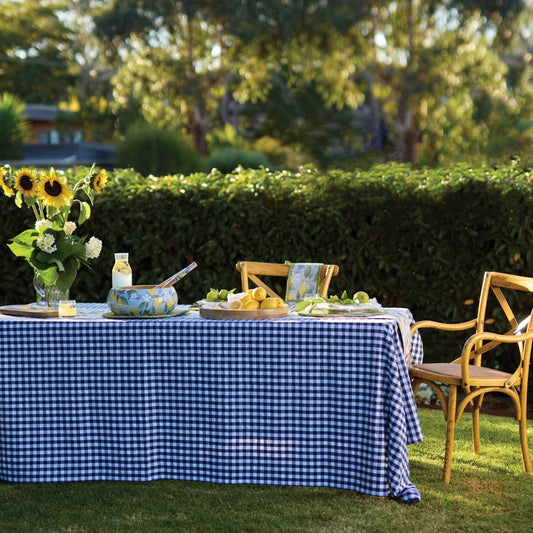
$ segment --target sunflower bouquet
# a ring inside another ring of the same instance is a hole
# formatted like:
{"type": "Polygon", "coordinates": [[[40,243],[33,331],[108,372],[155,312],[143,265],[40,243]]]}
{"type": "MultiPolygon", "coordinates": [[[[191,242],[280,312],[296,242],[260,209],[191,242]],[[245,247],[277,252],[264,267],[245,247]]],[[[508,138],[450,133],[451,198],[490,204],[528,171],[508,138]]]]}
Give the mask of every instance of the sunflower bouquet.
{"type": "Polygon", "coordinates": [[[9,241],[8,246],[15,256],[24,258],[41,278],[41,282],[46,288],[55,287],[60,293],[66,293],[74,282],[81,265],[89,266],[89,261],[99,257],[102,246],[101,240],[93,236],[89,238],[75,236],[75,230],[90,218],[95,194],[105,188],[107,177],[105,170],[96,171],[94,165],[87,173],[69,183],[65,175],[51,168],[49,172],[37,172],[25,167],[15,172],[9,165],[0,169],[0,186],[6,196],[13,198],[18,208],[25,206],[33,210],[36,219],[34,227],[23,231],[9,241]]]}

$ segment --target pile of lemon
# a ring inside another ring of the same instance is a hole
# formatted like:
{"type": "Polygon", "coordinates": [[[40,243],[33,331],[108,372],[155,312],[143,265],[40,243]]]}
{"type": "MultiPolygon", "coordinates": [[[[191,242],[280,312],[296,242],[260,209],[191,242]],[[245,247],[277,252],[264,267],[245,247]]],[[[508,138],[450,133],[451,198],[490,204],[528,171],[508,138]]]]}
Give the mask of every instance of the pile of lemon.
{"type": "Polygon", "coordinates": [[[266,291],[261,286],[253,289],[249,289],[240,299],[233,300],[230,305],[230,309],[235,310],[253,310],[276,309],[284,306],[284,302],[282,298],[276,297],[268,297],[266,291]]]}

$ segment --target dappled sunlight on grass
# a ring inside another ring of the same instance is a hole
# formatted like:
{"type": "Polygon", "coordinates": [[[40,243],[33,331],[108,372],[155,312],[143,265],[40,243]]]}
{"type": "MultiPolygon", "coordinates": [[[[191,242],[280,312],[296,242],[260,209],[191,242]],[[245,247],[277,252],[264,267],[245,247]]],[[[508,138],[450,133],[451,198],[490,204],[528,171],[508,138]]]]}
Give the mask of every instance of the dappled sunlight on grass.
{"type": "MultiPolygon", "coordinates": [[[[443,508],[456,509],[454,520],[459,520],[464,528],[455,530],[464,531],[470,521],[477,530],[510,531],[527,531],[517,524],[510,530],[505,522],[521,508],[525,520],[533,512],[533,476],[524,473],[519,440],[518,425],[514,418],[482,415],[480,419],[481,451],[479,455],[473,452],[471,432],[471,414],[465,414],[456,429],[451,481],[447,486],[442,480],[446,431],[446,425],[440,414],[436,416],[434,411],[420,409],[419,413],[425,441],[409,447],[411,472],[411,479],[418,487],[424,500],[431,505],[438,501],[443,508]]],[[[528,433],[531,451],[532,428],[528,428],[528,433]]]]}

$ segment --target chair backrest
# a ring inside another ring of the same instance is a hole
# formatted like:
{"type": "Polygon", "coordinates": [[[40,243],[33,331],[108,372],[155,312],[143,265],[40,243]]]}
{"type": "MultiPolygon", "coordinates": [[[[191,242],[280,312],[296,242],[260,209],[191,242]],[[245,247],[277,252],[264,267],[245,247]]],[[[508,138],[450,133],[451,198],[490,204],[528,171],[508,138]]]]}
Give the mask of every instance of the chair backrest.
{"type": "MultiPolygon", "coordinates": [[[[241,281],[242,291],[247,291],[251,280],[257,287],[263,287],[269,296],[274,297],[282,297],[266,284],[259,276],[268,277],[288,277],[290,269],[290,265],[281,263],[269,263],[261,262],[241,261],[236,264],[236,269],[241,273],[241,281]]],[[[336,265],[324,264],[320,269],[319,292],[319,296],[327,297],[329,287],[332,277],[338,274],[340,268],[336,265]]]]}
{"type": "MultiPolygon", "coordinates": [[[[533,308],[527,307],[527,315],[519,320],[515,317],[516,308],[524,302],[517,302],[515,298],[510,298],[510,294],[516,291],[533,293],[533,278],[496,272],[485,272],[479,302],[476,329],[477,333],[487,331],[486,326],[494,323],[494,318],[488,315],[488,304],[492,296],[494,296],[510,326],[509,330],[498,332],[510,335],[519,335],[533,330],[533,308]]],[[[474,364],[481,364],[481,355],[503,343],[496,341],[492,341],[477,347],[472,357],[474,364]]],[[[524,365],[528,367],[531,349],[531,341],[518,344],[521,358],[520,366],[524,365]]]]}

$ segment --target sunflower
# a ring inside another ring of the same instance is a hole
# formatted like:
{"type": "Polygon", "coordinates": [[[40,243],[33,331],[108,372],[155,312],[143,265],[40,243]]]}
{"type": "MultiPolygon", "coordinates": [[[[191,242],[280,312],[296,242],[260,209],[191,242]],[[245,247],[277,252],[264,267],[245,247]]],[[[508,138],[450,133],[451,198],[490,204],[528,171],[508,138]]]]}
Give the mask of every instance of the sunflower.
{"type": "Polygon", "coordinates": [[[105,188],[107,179],[107,172],[104,170],[102,170],[97,173],[92,175],[91,178],[90,185],[93,191],[98,192],[102,191],[105,188]]]}
{"type": "Polygon", "coordinates": [[[22,168],[16,173],[15,187],[22,195],[29,196],[35,196],[38,187],[36,175],[30,170],[26,168],[22,168]]]}
{"type": "Polygon", "coordinates": [[[14,192],[11,188],[6,182],[5,180],[4,169],[0,167],[0,186],[3,190],[4,194],[9,197],[10,197],[14,196],[14,192]]]}
{"type": "Polygon", "coordinates": [[[59,209],[63,206],[69,204],[73,195],[71,187],[67,183],[66,179],[61,176],[57,176],[53,168],[50,169],[50,174],[43,177],[39,185],[39,197],[46,206],[53,206],[59,209]]]}

